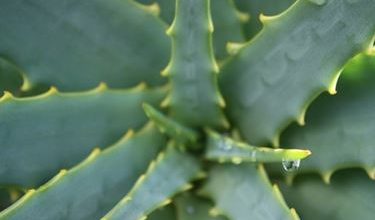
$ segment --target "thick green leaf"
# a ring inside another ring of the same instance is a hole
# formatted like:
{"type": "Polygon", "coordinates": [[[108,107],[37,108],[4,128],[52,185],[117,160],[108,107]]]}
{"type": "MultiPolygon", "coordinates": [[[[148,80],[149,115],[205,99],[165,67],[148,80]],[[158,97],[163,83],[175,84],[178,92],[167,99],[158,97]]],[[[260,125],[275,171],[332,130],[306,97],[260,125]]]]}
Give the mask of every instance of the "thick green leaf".
{"type": "Polygon", "coordinates": [[[259,18],[260,14],[264,14],[268,16],[276,15],[286,9],[296,1],[294,0],[235,0],[235,2],[238,7],[242,12],[247,12],[250,16],[250,20],[244,24],[245,31],[247,38],[251,38],[257,34],[262,28],[262,24],[259,18]]]}
{"type": "Polygon", "coordinates": [[[105,82],[112,87],[133,86],[142,81],[155,85],[163,82],[159,73],[167,63],[170,49],[170,42],[165,33],[166,25],[153,15],[143,9],[132,0],[67,0],[63,1],[57,0],[2,0],[0,10],[0,55],[7,58],[19,66],[26,73],[30,86],[39,85],[53,85],[64,91],[69,90],[79,90],[92,88],[100,82],[105,82]]]}
{"type": "Polygon", "coordinates": [[[200,169],[200,165],[198,160],[188,154],[179,150],[174,146],[170,145],[165,152],[163,152],[158,156],[157,160],[150,165],[145,175],[141,176],[128,194],[108,213],[101,220],[119,219],[136,220],[144,219],[157,208],[171,202],[170,198],[179,192],[189,189],[192,186],[188,183],[199,175],[200,169]]]}
{"type": "MultiPolygon", "coordinates": [[[[227,55],[226,49],[225,49],[227,42],[241,42],[245,41],[245,40],[241,25],[242,22],[248,20],[248,14],[240,13],[235,7],[233,0],[213,0],[211,3],[211,8],[213,24],[214,24],[213,43],[215,55],[217,59],[224,59],[227,55]]],[[[156,0],[160,7],[160,17],[169,24],[171,24],[173,20],[175,12],[175,0],[156,0]]],[[[152,0],[139,0],[139,1],[147,4],[151,4],[152,0]]]]}
{"type": "Polygon", "coordinates": [[[0,93],[3,91],[9,91],[13,93],[14,93],[18,92],[21,88],[23,84],[22,72],[15,65],[11,63],[7,60],[0,57],[0,93]]]}
{"type": "Polygon", "coordinates": [[[212,46],[212,35],[213,29],[210,12],[210,0],[195,1],[187,0],[176,0],[176,15],[172,24],[167,33],[172,39],[172,54],[170,62],[162,74],[169,77],[171,84],[171,90],[169,95],[163,105],[170,107],[170,111],[173,118],[180,122],[192,127],[202,126],[223,127],[227,127],[228,125],[221,109],[225,104],[218,90],[217,79],[218,68],[213,55],[212,46]]]}
{"type": "Polygon", "coordinates": [[[102,152],[98,149],[94,150],[92,154],[83,162],[68,171],[64,170],[43,186],[36,190],[30,190],[26,195],[13,205],[0,214],[0,219],[23,220],[36,218],[39,220],[57,220],[98,219],[108,211],[129,191],[136,180],[146,169],[149,163],[165,145],[165,138],[150,124],[136,135],[131,135],[131,132],[119,142],[102,152]]]}
{"type": "Polygon", "coordinates": [[[193,195],[189,193],[185,193],[175,198],[175,202],[177,213],[178,220],[223,220],[227,219],[221,216],[212,216],[209,212],[210,210],[213,206],[211,202],[207,200],[193,195]]]}
{"type": "Polygon", "coordinates": [[[375,94],[375,53],[372,55],[362,55],[357,57],[347,65],[338,84],[338,89],[339,93],[335,96],[323,95],[315,101],[307,113],[307,125],[303,127],[295,125],[290,127],[282,136],[282,144],[288,146],[306,146],[313,151],[313,155],[305,160],[299,172],[319,172],[327,182],[332,174],[337,169],[352,167],[361,167],[367,170],[370,176],[375,179],[375,145],[373,135],[375,132],[375,104],[374,100],[375,94]]]}
{"type": "Polygon", "coordinates": [[[300,160],[307,157],[312,153],[308,150],[290,149],[278,149],[262,147],[257,147],[246,144],[248,143],[240,142],[236,141],[228,137],[223,136],[213,131],[208,131],[207,150],[206,148],[205,158],[209,160],[215,160],[221,162],[231,162],[237,164],[244,162],[258,162],[262,163],[271,162],[280,162],[300,160]]]}
{"type": "Polygon", "coordinates": [[[264,28],[258,36],[248,43],[233,57],[223,67],[220,82],[223,95],[227,103],[229,116],[234,125],[238,127],[243,137],[249,142],[256,145],[260,145],[271,142],[277,146],[280,132],[293,120],[298,120],[299,124],[304,124],[304,114],[309,103],[324,90],[335,93],[335,84],[341,69],[348,60],[358,53],[368,48],[372,42],[375,31],[375,5],[373,0],[362,0],[358,1],[346,0],[337,0],[315,1],[299,0],[283,14],[275,17],[263,17],[264,28]]]}
{"type": "Polygon", "coordinates": [[[318,178],[310,176],[302,176],[291,186],[281,185],[281,189],[287,201],[296,208],[302,219],[307,220],[351,220],[355,219],[368,220],[374,219],[375,201],[375,182],[371,180],[363,173],[352,170],[343,172],[341,171],[334,175],[332,179],[332,183],[328,185],[325,184],[318,178]]]}
{"type": "Polygon", "coordinates": [[[164,133],[172,138],[174,142],[178,145],[183,145],[187,144],[190,146],[194,146],[194,143],[198,140],[199,134],[194,130],[181,124],[174,120],[170,118],[169,118],[150,105],[144,102],[143,107],[145,112],[147,116],[159,129],[162,133],[164,133]]]}
{"type": "Polygon", "coordinates": [[[94,147],[104,147],[114,143],[129,129],[137,129],[144,125],[147,119],[142,110],[142,102],[157,104],[161,101],[165,93],[165,89],[158,89],[146,90],[140,87],[129,90],[107,90],[103,84],[97,88],[89,92],[69,93],[60,93],[53,89],[43,95],[27,98],[14,98],[8,93],[0,100],[0,185],[17,185],[23,187],[35,187],[52,177],[58,170],[71,167],[85,158],[94,147]]]}
{"type": "Polygon", "coordinates": [[[249,164],[244,164],[240,165],[222,165],[213,167],[210,171],[208,177],[208,181],[202,190],[202,194],[211,197],[216,204],[216,207],[210,212],[225,215],[231,220],[273,220],[300,219],[294,210],[295,209],[290,210],[285,203],[276,185],[272,187],[262,167],[255,168],[256,166],[249,164]]]}

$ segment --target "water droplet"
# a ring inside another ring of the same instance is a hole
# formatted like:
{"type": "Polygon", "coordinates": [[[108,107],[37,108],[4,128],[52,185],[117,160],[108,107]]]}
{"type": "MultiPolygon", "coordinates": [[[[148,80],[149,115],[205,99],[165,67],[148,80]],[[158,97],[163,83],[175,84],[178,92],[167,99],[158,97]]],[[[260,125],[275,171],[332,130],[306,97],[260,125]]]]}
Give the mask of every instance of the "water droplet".
{"type": "Polygon", "coordinates": [[[282,165],[285,171],[291,172],[297,170],[299,168],[300,164],[300,161],[302,160],[287,160],[283,159],[282,161],[282,165]]]}
{"type": "Polygon", "coordinates": [[[195,212],[195,208],[192,206],[187,206],[186,208],[186,212],[189,214],[194,214],[195,212]]]}
{"type": "Polygon", "coordinates": [[[226,151],[231,149],[232,147],[230,142],[226,140],[223,140],[219,142],[219,148],[226,151]]]}
{"type": "Polygon", "coordinates": [[[257,152],[254,150],[253,152],[252,150],[251,156],[251,160],[255,162],[256,160],[256,156],[257,152]]]}

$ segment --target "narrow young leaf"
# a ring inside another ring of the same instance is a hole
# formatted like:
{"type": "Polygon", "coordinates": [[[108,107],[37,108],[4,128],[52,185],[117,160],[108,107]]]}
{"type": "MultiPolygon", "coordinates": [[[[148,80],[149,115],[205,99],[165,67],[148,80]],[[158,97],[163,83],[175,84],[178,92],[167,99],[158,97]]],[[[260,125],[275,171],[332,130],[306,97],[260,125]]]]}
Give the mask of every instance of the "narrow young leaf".
{"type": "Polygon", "coordinates": [[[143,108],[147,116],[159,129],[162,133],[164,133],[169,136],[175,141],[177,145],[181,145],[192,144],[196,142],[199,136],[198,132],[192,129],[185,126],[174,120],[169,118],[150,105],[144,102],[143,107],[143,108]]]}
{"type": "Polygon", "coordinates": [[[322,4],[317,4],[316,1],[298,0],[293,6],[279,16],[271,17],[262,17],[264,27],[260,34],[245,46],[233,57],[224,64],[220,76],[220,87],[226,101],[229,117],[247,142],[257,145],[262,145],[271,141],[274,145],[278,145],[279,134],[290,122],[295,120],[304,125],[304,114],[309,103],[325,89],[332,94],[336,92],[335,85],[341,69],[350,58],[372,46],[375,29],[375,5],[373,0],[362,0],[358,1],[346,0],[327,0],[322,4]]]}
{"type": "Polygon", "coordinates": [[[358,219],[369,220],[374,218],[375,202],[375,182],[367,177],[364,173],[357,170],[348,170],[344,172],[342,170],[333,176],[331,184],[327,185],[315,176],[304,176],[298,177],[291,187],[284,184],[280,187],[285,196],[287,202],[295,207],[303,220],[314,220],[319,219],[326,220],[349,220],[358,219]]]}
{"type": "Polygon", "coordinates": [[[220,127],[224,127],[228,126],[227,122],[220,107],[224,107],[224,102],[217,87],[217,78],[218,68],[213,55],[212,46],[212,36],[213,28],[210,13],[209,0],[201,0],[197,1],[187,0],[176,0],[176,15],[172,24],[167,33],[172,38],[172,54],[170,62],[162,74],[169,76],[171,84],[171,89],[170,94],[165,101],[164,105],[170,107],[171,116],[182,123],[192,127],[203,126],[220,127]]]}
{"type": "Polygon", "coordinates": [[[93,0],[89,1],[77,0],[51,0],[47,1],[41,0],[2,0],[0,10],[0,49],[1,55],[8,58],[24,70],[31,87],[38,85],[55,86],[63,91],[90,89],[100,82],[104,82],[113,87],[120,88],[132,86],[144,81],[151,85],[158,85],[165,81],[159,74],[163,67],[167,64],[170,47],[169,39],[165,34],[166,25],[155,16],[144,10],[132,0],[93,0]]]}
{"type": "Polygon", "coordinates": [[[375,53],[372,55],[362,55],[357,57],[346,66],[338,85],[339,93],[334,96],[324,95],[318,98],[313,104],[307,113],[307,125],[303,127],[295,125],[288,128],[282,137],[282,144],[288,146],[308,146],[313,151],[313,155],[304,161],[304,166],[299,169],[298,173],[312,172],[319,172],[327,183],[331,175],[335,170],[351,167],[360,167],[366,170],[371,178],[375,179],[375,145],[373,135],[375,132],[375,104],[374,100],[375,94],[375,53]]]}
{"type": "Polygon", "coordinates": [[[84,161],[69,171],[64,170],[47,183],[36,190],[31,190],[21,199],[0,214],[0,219],[18,220],[35,218],[37,216],[38,220],[65,219],[98,219],[111,209],[130,189],[139,176],[145,171],[149,163],[166,144],[164,137],[150,124],[141,131],[133,136],[131,131],[127,136],[114,145],[101,152],[97,149],[84,161]]]}
{"type": "Polygon", "coordinates": [[[202,189],[201,193],[212,198],[216,206],[211,212],[227,216],[231,220],[246,220],[250,219],[255,220],[288,220],[286,219],[295,220],[299,218],[294,209],[290,210],[285,203],[276,185],[272,187],[262,167],[255,168],[256,166],[249,164],[244,164],[240,165],[219,165],[212,168],[209,173],[207,182],[202,189]]]}
{"type": "Polygon", "coordinates": [[[145,175],[141,176],[128,194],[108,213],[101,220],[114,220],[118,219],[137,220],[144,219],[154,210],[159,207],[169,203],[172,196],[181,191],[189,189],[192,186],[188,183],[199,175],[200,169],[199,161],[186,153],[180,151],[174,146],[169,145],[166,151],[160,154],[155,162],[151,163],[145,175]]]}
{"type": "Polygon", "coordinates": [[[243,162],[257,162],[261,163],[272,162],[277,162],[299,160],[304,159],[312,153],[308,150],[290,149],[278,149],[262,147],[257,147],[246,144],[248,143],[240,142],[236,141],[228,137],[223,136],[211,130],[207,131],[208,138],[207,145],[207,149],[205,154],[205,158],[209,160],[215,160],[221,162],[232,162],[237,164],[243,162]]]}
{"type": "Polygon", "coordinates": [[[129,129],[137,129],[144,125],[147,119],[142,110],[142,103],[147,102],[157,105],[165,95],[165,89],[144,90],[140,87],[129,90],[109,90],[102,84],[97,88],[89,92],[67,93],[60,93],[53,88],[48,92],[39,96],[27,98],[16,98],[7,92],[0,101],[0,185],[15,185],[27,188],[38,186],[50,178],[60,170],[69,168],[85,158],[93,148],[99,146],[103,147],[114,143],[129,129]]]}

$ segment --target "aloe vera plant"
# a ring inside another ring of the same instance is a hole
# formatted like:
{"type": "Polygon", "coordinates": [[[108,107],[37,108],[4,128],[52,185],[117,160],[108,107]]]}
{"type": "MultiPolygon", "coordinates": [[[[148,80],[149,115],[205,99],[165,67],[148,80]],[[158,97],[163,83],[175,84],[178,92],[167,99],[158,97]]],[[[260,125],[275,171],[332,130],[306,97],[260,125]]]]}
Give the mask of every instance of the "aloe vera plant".
{"type": "Polygon", "coordinates": [[[375,125],[375,47],[375,0],[365,0],[276,0],[255,1],[249,0],[139,0],[65,0],[1,0],[0,5],[0,89],[3,93],[0,104],[0,220],[51,219],[201,220],[212,220],[373,219],[375,207],[375,125]]]}

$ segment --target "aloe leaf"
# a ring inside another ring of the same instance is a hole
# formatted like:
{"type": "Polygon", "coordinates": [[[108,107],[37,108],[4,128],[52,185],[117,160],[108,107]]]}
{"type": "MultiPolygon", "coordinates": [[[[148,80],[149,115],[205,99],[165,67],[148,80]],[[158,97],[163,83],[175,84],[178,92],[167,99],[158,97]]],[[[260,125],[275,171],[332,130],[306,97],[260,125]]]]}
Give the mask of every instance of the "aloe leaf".
{"type": "Polygon", "coordinates": [[[221,162],[231,162],[237,164],[244,162],[258,162],[262,163],[269,162],[278,162],[299,160],[304,159],[312,153],[308,150],[292,149],[278,149],[262,147],[257,147],[246,144],[248,143],[240,142],[236,141],[228,137],[223,136],[211,130],[208,131],[207,149],[205,154],[205,158],[209,160],[213,160],[221,162]]]}
{"type": "Polygon", "coordinates": [[[221,90],[226,100],[229,117],[235,126],[239,128],[240,132],[246,141],[256,145],[260,145],[271,142],[278,146],[279,134],[292,120],[297,120],[300,124],[304,124],[304,114],[310,102],[324,90],[335,93],[335,84],[341,69],[348,60],[371,45],[375,31],[375,5],[372,0],[351,1],[347,0],[337,0],[315,1],[298,0],[293,6],[279,16],[271,17],[261,17],[265,26],[256,38],[244,45],[238,53],[223,66],[220,80],[221,90]]]}
{"type": "Polygon", "coordinates": [[[214,216],[210,215],[209,211],[213,206],[210,201],[193,195],[189,193],[185,193],[175,198],[174,202],[176,206],[176,208],[178,220],[224,220],[227,218],[220,216],[214,216]]]}
{"type": "Polygon", "coordinates": [[[282,136],[282,144],[288,146],[307,146],[313,151],[313,155],[304,161],[304,163],[298,173],[311,172],[319,172],[327,183],[334,170],[351,167],[362,167],[367,171],[371,178],[375,179],[375,145],[373,137],[375,130],[375,105],[374,101],[375,93],[375,52],[372,56],[363,54],[357,57],[347,65],[338,84],[339,93],[335,96],[323,95],[318,98],[312,105],[307,114],[307,123],[303,128],[295,125],[287,129],[282,136]]]}
{"type": "Polygon", "coordinates": [[[13,64],[7,60],[3,58],[0,57],[0,92],[5,91],[13,92],[14,93],[18,92],[21,88],[23,84],[22,72],[13,64]]]}
{"type": "Polygon", "coordinates": [[[173,118],[180,122],[192,127],[202,126],[223,127],[228,126],[220,107],[224,107],[224,102],[217,87],[217,73],[219,71],[214,58],[212,48],[212,34],[213,28],[210,13],[210,0],[195,1],[185,0],[176,0],[176,15],[172,24],[167,33],[172,39],[172,54],[170,62],[162,74],[170,77],[171,86],[171,90],[163,105],[170,107],[170,111],[173,118]]]}
{"type": "Polygon", "coordinates": [[[98,219],[108,211],[129,191],[136,180],[146,169],[149,163],[165,145],[165,138],[150,124],[141,131],[133,136],[131,131],[122,139],[117,143],[101,152],[97,149],[84,161],[70,170],[69,171],[63,170],[56,176],[37,190],[31,190],[21,199],[0,214],[0,219],[29,219],[36,216],[41,220],[46,219],[98,219]]]}
{"type": "Polygon", "coordinates": [[[275,15],[282,12],[295,2],[295,0],[235,0],[236,5],[240,10],[249,14],[250,16],[249,22],[244,23],[244,27],[247,38],[251,38],[257,34],[261,30],[262,26],[259,16],[262,14],[269,16],[275,15]]]}
{"type": "Polygon", "coordinates": [[[128,194],[108,213],[101,220],[122,219],[133,220],[144,219],[155,209],[171,202],[170,198],[179,192],[189,189],[192,186],[188,183],[199,175],[200,169],[199,162],[193,157],[184,152],[179,151],[175,146],[169,145],[165,152],[161,152],[155,162],[151,163],[145,175],[141,176],[128,194]]]}
{"type": "MultiPolygon", "coordinates": [[[[244,34],[242,30],[242,23],[248,20],[248,15],[244,13],[239,12],[236,8],[234,4],[233,0],[215,0],[211,2],[212,20],[214,25],[213,40],[214,53],[216,58],[221,60],[227,56],[226,47],[227,42],[241,42],[245,41],[244,34]]],[[[171,24],[173,20],[175,12],[175,0],[156,0],[155,2],[159,5],[160,9],[160,17],[169,24],[171,24]]],[[[138,0],[141,2],[146,4],[150,4],[155,1],[145,0],[138,0]]]]}
{"type": "Polygon", "coordinates": [[[240,165],[219,165],[212,168],[208,175],[208,180],[201,193],[212,198],[216,206],[216,207],[210,211],[219,215],[225,215],[231,220],[246,220],[250,219],[255,220],[260,220],[299,219],[299,218],[294,209],[289,210],[283,199],[283,198],[276,185],[271,186],[265,172],[261,166],[257,167],[250,164],[242,164],[240,165]]]}
{"type": "Polygon", "coordinates": [[[132,0],[93,0],[88,2],[81,0],[69,0],[65,1],[55,0],[46,1],[42,0],[2,0],[0,11],[0,54],[18,65],[26,74],[31,87],[38,85],[53,85],[64,91],[88,89],[93,87],[100,82],[105,82],[113,88],[133,86],[143,81],[151,85],[158,85],[164,81],[160,75],[160,71],[168,63],[169,40],[165,34],[166,26],[157,17],[143,9],[132,0]]]}
{"type": "Polygon", "coordinates": [[[184,145],[188,144],[193,146],[194,144],[198,139],[199,135],[196,131],[181,124],[174,120],[169,118],[150,105],[144,102],[143,107],[143,108],[148,118],[158,127],[161,132],[166,134],[172,138],[176,143],[178,145],[184,145]]]}
{"type": "Polygon", "coordinates": [[[1,98],[0,105],[0,185],[15,185],[23,187],[35,187],[52,177],[59,170],[71,167],[86,157],[93,148],[97,146],[104,147],[114,143],[129,129],[137,129],[146,123],[147,119],[142,110],[142,102],[156,104],[161,101],[165,93],[165,89],[155,89],[147,90],[140,86],[130,90],[108,90],[103,83],[97,88],[88,92],[68,93],[61,93],[53,88],[46,93],[39,96],[27,98],[16,98],[7,93],[1,98]]]}
{"type": "Polygon", "coordinates": [[[364,173],[353,170],[348,170],[344,172],[342,170],[333,176],[331,184],[327,185],[318,178],[311,176],[302,176],[296,180],[292,186],[281,185],[281,189],[288,203],[295,206],[302,219],[307,220],[314,220],[318,219],[325,220],[344,220],[363,219],[369,220],[374,218],[375,202],[375,182],[369,179],[364,173]]]}

